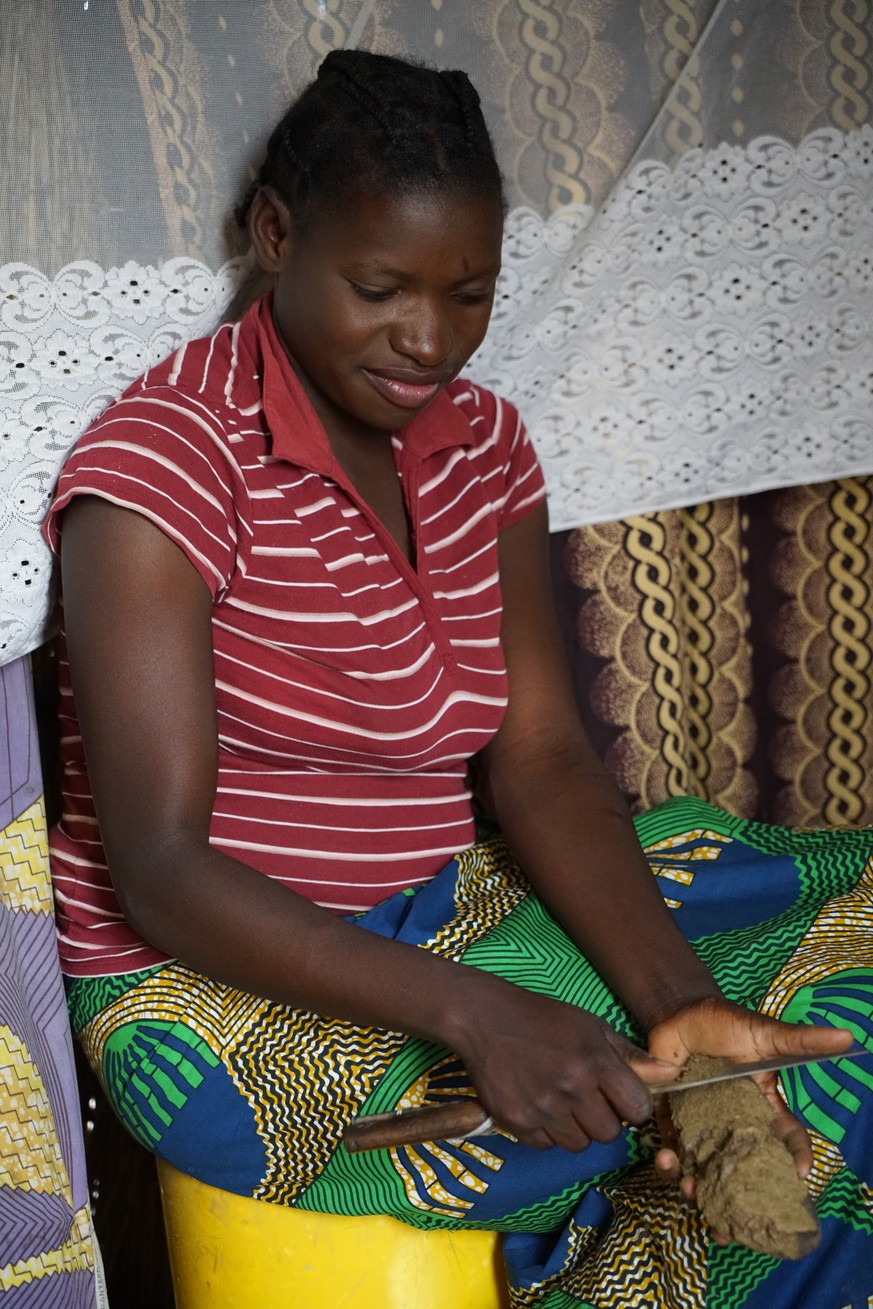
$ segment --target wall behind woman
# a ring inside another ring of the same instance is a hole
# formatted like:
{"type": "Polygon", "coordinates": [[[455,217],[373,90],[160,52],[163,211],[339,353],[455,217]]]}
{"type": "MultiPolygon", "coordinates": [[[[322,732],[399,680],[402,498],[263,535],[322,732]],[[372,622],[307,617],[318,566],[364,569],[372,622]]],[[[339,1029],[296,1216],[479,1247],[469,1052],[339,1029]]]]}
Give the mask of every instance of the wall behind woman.
{"type": "Polygon", "coordinates": [[[355,43],[467,68],[479,88],[507,178],[509,205],[504,263],[491,330],[470,371],[519,405],[547,472],[553,529],[569,529],[761,491],[871,473],[873,340],[867,303],[873,284],[873,0],[599,0],[473,0],[462,6],[431,0],[408,6],[395,0],[47,0],[5,0],[0,48],[0,164],[8,236],[0,272],[0,659],[16,657],[44,639],[49,608],[49,567],[37,529],[64,453],[86,422],[146,366],[220,320],[246,272],[227,219],[258,158],[267,126],[331,48],[355,43]]]}

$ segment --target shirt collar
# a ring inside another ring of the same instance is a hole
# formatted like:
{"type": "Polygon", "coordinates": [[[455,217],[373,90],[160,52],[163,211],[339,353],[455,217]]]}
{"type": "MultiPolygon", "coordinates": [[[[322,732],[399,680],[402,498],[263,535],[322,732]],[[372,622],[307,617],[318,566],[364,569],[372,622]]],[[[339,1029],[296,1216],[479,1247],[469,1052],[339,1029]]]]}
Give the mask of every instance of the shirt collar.
{"type": "MultiPolygon", "coordinates": [[[[345,478],[330,446],[325,430],[303,388],[277,335],[272,314],[272,291],[253,305],[248,316],[256,331],[258,350],[263,369],[262,403],[272,442],[272,452],[275,457],[342,482],[345,478]]],[[[440,450],[473,443],[473,435],[469,422],[444,390],[419,415],[397,432],[404,454],[423,459],[440,450]]]]}

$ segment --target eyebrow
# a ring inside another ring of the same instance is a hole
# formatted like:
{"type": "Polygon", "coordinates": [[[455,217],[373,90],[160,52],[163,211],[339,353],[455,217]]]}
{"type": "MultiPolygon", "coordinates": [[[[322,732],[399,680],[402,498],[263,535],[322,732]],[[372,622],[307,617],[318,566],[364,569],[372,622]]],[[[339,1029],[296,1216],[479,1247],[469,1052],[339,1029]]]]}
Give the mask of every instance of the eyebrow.
{"type": "MultiPolygon", "coordinates": [[[[409,275],[406,271],[394,268],[389,265],[374,262],[348,265],[349,274],[357,273],[361,275],[367,274],[391,277],[399,281],[404,282],[409,280],[409,275]]],[[[497,261],[462,277],[449,285],[453,289],[484,278],[497,277],[501,269],[501,262],[497,261]]]]}

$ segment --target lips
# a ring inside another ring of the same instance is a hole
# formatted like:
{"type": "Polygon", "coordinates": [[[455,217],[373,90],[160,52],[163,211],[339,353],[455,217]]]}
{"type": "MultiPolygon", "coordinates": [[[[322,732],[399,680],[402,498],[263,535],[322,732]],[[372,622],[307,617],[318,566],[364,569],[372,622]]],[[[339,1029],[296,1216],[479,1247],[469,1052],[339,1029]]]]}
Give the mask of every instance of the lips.
{"type": "Polygon", "coordinates": [[[439,391],[454,375],[443,372],[429,371],[416,372],[412,370],[382,370],[376,371],[365,368],[361,370],[374,388],[385,398],[401,408],[414,409],[422,407],[431,401],[439,391]]]}

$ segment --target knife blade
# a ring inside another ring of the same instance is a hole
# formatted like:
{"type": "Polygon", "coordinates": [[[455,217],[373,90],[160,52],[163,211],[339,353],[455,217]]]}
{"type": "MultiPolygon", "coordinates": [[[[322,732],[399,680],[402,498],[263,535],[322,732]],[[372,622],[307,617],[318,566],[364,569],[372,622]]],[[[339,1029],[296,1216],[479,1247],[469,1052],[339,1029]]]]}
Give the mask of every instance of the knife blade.
{"type": "MultiPolygon", "coordinates": [[[[459,1099],[376,1115],[357,1117],[346,1129],[343,1139],[344,1148],[351,1153],[415,1144],[435,1140],[457,1141],[493,1134],[498,1131],[483,1105],[473,1095],[459,1099]]],[[[649,1090],[654,1095],[675,1093],[710,1084],[769,1071],[780,1071],[795,1067],[873,1056],[873,1050],[858,1046],[838,1054],[783,1056],[757,1061],[739,1063],[725,1059],[721,1067],[701,1078],[649,1084],[649,1090]]]]}
{"type": "Polygon", "coordinates": [[[779,1056],[764,1060],[739,1063],[724,1058],[722,1067],[708,1073],[699,1079],[675,1080],[665,1083],[648,1084],[651,1094],[670,1094],[718,1082],[770,1071],[780,1071],[794,1067],[812,1065],[844,1059],[853,1059],[865,1056],[873,1056],[873,1049],[854,1047],[849,1050],[838,1054],[779,1056]]]}

